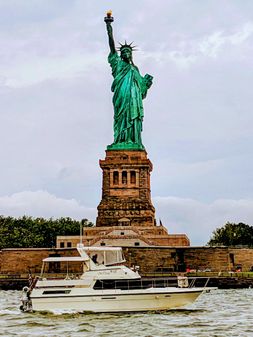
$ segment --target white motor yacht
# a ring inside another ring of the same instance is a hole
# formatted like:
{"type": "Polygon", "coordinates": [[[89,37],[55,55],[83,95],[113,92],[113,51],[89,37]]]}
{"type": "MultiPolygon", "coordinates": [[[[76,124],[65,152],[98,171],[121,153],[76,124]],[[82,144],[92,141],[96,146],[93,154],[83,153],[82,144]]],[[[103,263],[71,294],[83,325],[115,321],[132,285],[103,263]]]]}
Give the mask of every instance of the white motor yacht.
{"type": "Polygon", "coordinates": [[[142,279],[137,270],[133,270],[125,266],[121,247],[85,247],[79,243],[77,247],[80,256],[64,257],[49,257],[43,260],[41,275],[30,288],[24,287],[23,292],[21,309],[25,311],[31,310],[34,311],[70,311],[99,313],[122,312],[155,311],[167,310],[184,306],[193,302],[205,289],[205,287],[198,288],[188,287],[188,278],[182,277],[178,280],[178,286],[169,286],[168,280],[142,279]],[[57,273],[52,274],[52,270],[57,270],[61,272],[64,268],[66,272],[64,276],[57,273]],[[81,273],[77,273],[79,268],[81,268],[81,273]]]}

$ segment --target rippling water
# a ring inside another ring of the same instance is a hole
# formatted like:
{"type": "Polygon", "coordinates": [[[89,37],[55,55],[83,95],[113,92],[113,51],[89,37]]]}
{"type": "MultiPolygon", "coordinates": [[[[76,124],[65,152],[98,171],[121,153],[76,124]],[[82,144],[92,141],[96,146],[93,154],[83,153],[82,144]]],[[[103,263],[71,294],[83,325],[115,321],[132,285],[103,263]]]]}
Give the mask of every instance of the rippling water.
{"type": "Polygon", "coordinates": [[[53,314],[49,313],[45,314],[39,313],[23,313],[19,311],[19,302],[21,291],[0,291],[0,336],[21,336],[80,337],[92,336],[143,337],[154,337],[167,336],[188,337],[192,336],[207,337],[238,337],[253,337],[253,289],[244,289],[242,290],[215,290],[203,295],[193,304],[185,309],[176,310],[160,313],[122,314],[97,314],[57,313],[53,314]]]}

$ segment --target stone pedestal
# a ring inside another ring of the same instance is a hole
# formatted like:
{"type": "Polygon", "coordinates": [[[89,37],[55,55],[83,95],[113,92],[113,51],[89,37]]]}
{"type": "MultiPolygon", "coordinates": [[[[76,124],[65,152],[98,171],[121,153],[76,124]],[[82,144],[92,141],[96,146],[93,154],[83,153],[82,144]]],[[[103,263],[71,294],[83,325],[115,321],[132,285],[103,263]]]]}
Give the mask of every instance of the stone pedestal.
{"type": "Polygon", "coordinates": [[[145,150],[107,150],[105,160],[100,160],[100,166],[103,172],[102,195],[102,199],[98,207],[98,214],[96,222],[96,227],[115,226],[155,226],[155,209],[151,202],[150,187],[150,174],[152,170],[152,162],[147,158],[147,154],[145,150]]]}

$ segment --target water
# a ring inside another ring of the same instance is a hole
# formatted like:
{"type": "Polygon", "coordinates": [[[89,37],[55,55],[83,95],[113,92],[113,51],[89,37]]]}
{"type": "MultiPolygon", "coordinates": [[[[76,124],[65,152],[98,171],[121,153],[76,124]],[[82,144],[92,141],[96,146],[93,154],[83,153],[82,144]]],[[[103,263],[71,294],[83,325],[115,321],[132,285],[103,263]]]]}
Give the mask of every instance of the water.
{"type": "Polygon", "coordinates": [[[193,336],[204,337],[253,337],[253,289],[241,289],[239,290],[215,290],[210,293],[204,294],[193,304],[185,309],[181,309],[160,313],[118,314],[98,314],[58,313],[23,313],[19,311],[19,305],[20,291],[0,291],[0,336],[21,336],[32,337],[36,336],[65,337],[92,337],[108,337],[112,336],[123,337],[155,337],[168,336],[189,337],[193,336]]]}

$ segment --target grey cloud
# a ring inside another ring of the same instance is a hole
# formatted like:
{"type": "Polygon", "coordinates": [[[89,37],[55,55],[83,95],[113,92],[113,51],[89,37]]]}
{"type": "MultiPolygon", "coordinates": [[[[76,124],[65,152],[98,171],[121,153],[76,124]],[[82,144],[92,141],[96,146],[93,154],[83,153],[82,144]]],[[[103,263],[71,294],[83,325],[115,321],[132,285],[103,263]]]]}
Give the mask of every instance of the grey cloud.
{"type": "Polygon", "coordinates": [[[79,202],[74,199],[68,199],[58,198],[54,195],[48,193],[48,192],[40,190],[35,192],[29,191],[25,191],[8,196],[0,197],[0,214],[7,216],[21,216],[26,215],[36,217],[55,218],[64,217],[68,216],[77,219],[81,219],[86,217],[94,221],[95,217],[95,209],[82,206],[79,202]]]}

